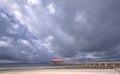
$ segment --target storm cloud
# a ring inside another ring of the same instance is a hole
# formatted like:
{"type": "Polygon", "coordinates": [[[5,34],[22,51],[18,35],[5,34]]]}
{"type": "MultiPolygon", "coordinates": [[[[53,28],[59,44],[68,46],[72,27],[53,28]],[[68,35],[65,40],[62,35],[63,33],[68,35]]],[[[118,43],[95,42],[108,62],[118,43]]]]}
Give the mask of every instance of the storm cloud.
{"type": "Polygon", "coordinates": [[[120,5],[120,1],[118,0],[65,0],[59,0],[61,1],[55,0],[23,0],[25,1],[17,0],[2,0],[4,1],[0,1],[0,59],[3,63],[3,61],[14,62],[45,62],[49,62],[50,59],[55,58],[60,58],[72,60],[73,59],[99,59],[97,58],[108,59],[113,58],[118,60],[120,55],[120,5]]]}

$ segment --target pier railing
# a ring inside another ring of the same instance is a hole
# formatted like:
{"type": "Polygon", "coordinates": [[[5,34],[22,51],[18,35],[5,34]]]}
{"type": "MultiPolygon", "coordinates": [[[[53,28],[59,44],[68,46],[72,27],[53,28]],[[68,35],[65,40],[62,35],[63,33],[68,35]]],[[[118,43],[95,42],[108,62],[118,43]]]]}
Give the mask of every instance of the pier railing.
{"type": "Polygon", "coordinates": [[[91,68],[96,69],[111,69],[120,68],[120,62],[83,62],[75,63],[71,63],[63,62],[65,63],[62,63],[58,64],[60,63],[54,64],[54,63],[51,65],[57,65],[55,66],[59,65],[57,66],[63,66],[67,68],[75,68],[88,69],[93,69],[91,68]]]}

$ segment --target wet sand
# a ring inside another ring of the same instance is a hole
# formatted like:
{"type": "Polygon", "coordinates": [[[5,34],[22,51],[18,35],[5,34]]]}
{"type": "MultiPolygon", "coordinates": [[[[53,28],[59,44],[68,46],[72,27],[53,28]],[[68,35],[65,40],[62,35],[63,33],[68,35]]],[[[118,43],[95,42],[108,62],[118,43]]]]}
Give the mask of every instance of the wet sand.
{"type": "Polygon", "coordinates": [[[120,74],[116,71],[114,70],[116,69],[18,69],[14,70],[14,69],[11,70],[7,69],[9,70],[2,69],[1,71],[0,69],[0,74],[120,74]]]}

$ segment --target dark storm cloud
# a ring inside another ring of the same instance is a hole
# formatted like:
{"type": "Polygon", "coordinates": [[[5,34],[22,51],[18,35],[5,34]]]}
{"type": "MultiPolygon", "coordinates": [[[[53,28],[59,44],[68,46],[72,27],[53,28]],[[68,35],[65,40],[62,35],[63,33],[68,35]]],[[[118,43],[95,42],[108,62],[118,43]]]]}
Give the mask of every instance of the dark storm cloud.
{"type": "Polygon", "coordinates": [[[61,1],[55,0],[28,0],[24,1],[18,0],[10,0],[9,2],[5,1],[0,1],[0,10],[1,8],[0,15],[0,24],[1,22],[0,29],[0,59],[4,60],[14,60],[22,62],[40,62],[47,61],[52,58],[67,58],[71,59],[82,58],[107,58],[108,60],[108,57],[119,59],[118,57],[120,53],[119,49],[120,47],[120,33],[119,35],[120,29],[120,13],[120,5],[120,1],[118,0],[74,0],[59,0],[61,1]],[[117,54],[112,54],[115,53],[117,54]]]}
{"type": "MultiPolygon", "coordinates": [[[[92,55],[95,56],[95,54],[96,54],[100,55],[97,57],[109,56],[107,57],[115,55],[119,56],[119,51],[118,46],[119,46],[120,34],[119,35],[120,29],[119,30],[120,24],[119,26],[120,13],[119,15],[120,11],[119,8],[120,8],[118,0],[113,1],[111,0],[107,1],[103,0],[99,1],[93,0],[89,1],[83,0],[85,1],[79,0],[75,1],[71,0],[68,2],[69,1],[65,1],[63,8],[63,12],[65,16],[62,19],[58,17],[59,20],[58,21],[61,25],[62,32],[63,31],[68,35],[70,36],[61,42],[61,39],[59,42],[57,38],[55,41],[56,49],[59,49],[57,50],[60,54],[60,55],[68,57],[73,57],[77,54],[81,52],[85,53],[87,52],[91,53],[94,52],[96,53],[92,55]],[[70,40],[64,44],[64,41],[70,37],[72,37],[74,41],[73,44],[68,45],[70,40]],[[115,52],[118,52],[115,54],[111,54],[115,52]],[[115,45],[119,45],[117,46],[115,46],[115,45]]],[[[61,35],[61,38],[65,38],[64,36],[62,37],[61,35]]]]}

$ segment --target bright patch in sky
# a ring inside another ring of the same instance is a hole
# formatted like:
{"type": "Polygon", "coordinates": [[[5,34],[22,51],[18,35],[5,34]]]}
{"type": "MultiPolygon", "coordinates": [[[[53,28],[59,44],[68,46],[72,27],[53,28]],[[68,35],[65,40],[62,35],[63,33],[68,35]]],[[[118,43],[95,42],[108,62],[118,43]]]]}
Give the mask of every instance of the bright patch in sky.
{"type": "Polygon", "coordinates": [[[2,13],[0,13],[0,16],[7,20],[8,18],[6,14],[2,13]]]}
{"type": "Polygon", "coordinates": [[[20,20],[21,23],[24,23],[22,22],[23,18],[22,20],[22,15],[20,11],[19,10],[15,10],[14,13],[15,17],[19,20],[20,20]]]}
{"type": "Polygon", "coordinates": [[[22,44],[30,46],[30,45],[29,41],[21,39],[21,40],[18,41],[22,43],[22,44]]]}
{"type": "Polygon", "coordinates": [[[32,4],[35,5],[33,4],[38,5],[40,0],[28,0],[29,5],[30,4],[32,4]]]}
{"type": "Polygon", "coordinates": [[[85,15],[81,13],[80,13],[76,15],[75,20],[77,22],[81,23],[85,23],[86,21],[85,15]]]}
{"type": "Polygon", "coordinates": [[[8,42],[4,41],[0,41],[0,46],[8,46],[10,44],[8,42]]]}
{"type": "Polygon", "coordinates": [[[50,3],[47,7],[50,13],[53,14],[56,12],[55,7],[56,6],[52,3],[50,3]]]}

